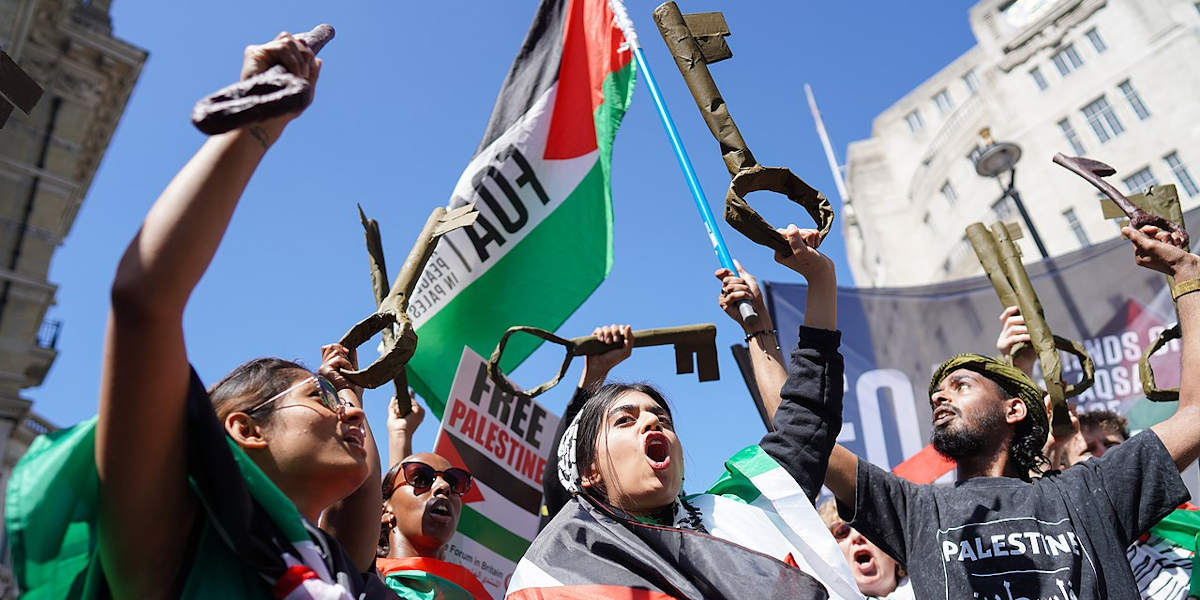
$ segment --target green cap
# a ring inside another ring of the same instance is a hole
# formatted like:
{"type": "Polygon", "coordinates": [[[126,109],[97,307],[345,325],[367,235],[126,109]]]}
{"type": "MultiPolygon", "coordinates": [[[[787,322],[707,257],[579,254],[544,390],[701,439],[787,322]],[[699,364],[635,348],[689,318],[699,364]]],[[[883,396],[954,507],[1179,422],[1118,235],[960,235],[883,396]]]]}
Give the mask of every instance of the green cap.
{"type": "Polygon", "coordinates": [[[929,394],[931,398],[946,375],[960,368],[967,369],[981,374],[998,383],[1009,393],[1014,393],[1026,405],[1029,416],[1034,419],[1034,425],[1041,425],[1042,436],[1038,444],[1044,444],[1049,428],[1049,419],[1044,402],[1045,392],[1041,389],[1021,370],[998,359],[977,354],[966,353],[953,356],[941,364],[934,373],[930,381],[929,394]]]}

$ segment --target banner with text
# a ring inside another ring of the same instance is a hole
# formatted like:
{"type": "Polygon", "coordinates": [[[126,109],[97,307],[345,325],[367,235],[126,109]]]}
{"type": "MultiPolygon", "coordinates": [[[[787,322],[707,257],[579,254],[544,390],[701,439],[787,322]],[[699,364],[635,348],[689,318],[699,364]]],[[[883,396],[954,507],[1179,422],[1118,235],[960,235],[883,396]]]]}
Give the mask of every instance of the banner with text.
{"type": "MultiPolygon", "coordinates": [[[[932,370],[952,354],[970,351],[995,356],[1002,307],[988,280],[982,276],[932,285],[901,288],[840,288],[837,295],[839,327],[843,333],[841,351],[845,358],[845,396],[844,425],[838,442],[875,464],[890,469],[921,450],[929,441],[931,418],[927,389],[932,370]]],[[[1118,238],[1044,261],[1027,261],[1026,267],[1054,333],[1083,343],[1095,364],[1095,385],[1074,400],[1082,412],[1104,407],[1126,415],[1133,431],[1147,427],[1174,413],[1176,403],[1154,403],[1145,399],[1138,371],[1140,355],[1162,330],[1176,322],[1176,314],[1163,275],[1135,265],[1130,243],[1118,238]]],[[[794,347],[803,316],[806,288],[803,284],[765,282],[765,294],[783,349],[794,347]]],[[[1159,388],[1178,386],[1180,346],[1176,339],[1151,358],[1159,388]]],[[[1063,354],[1064,379],[1078,381],[1082,369],[1076,358],[1063,354]]]]}
{"type": "Polygon", "coordinates": [[[445,559],[470,569],[495,598],[502,598],[516,564],[536,534],[542,495],[542,476],[559,418],[532,399],[513,396],[497,388],[487,376],[485,359],[468,347],[464,347],[452,385],[434,451],[447,459],[455,466],[467,469],[474,477],[473,487],[464,497],[458,532],[447,544],[445,559]]]}

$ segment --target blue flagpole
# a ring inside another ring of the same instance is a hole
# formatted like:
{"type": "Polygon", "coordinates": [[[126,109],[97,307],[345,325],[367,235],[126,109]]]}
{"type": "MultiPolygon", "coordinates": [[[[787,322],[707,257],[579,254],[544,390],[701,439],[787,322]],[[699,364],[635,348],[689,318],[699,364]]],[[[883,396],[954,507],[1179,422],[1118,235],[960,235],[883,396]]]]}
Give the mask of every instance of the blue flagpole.
{"type": "MultiPolygon", "coordinates": [[[[721,265],[737,274],[737,269],[727,248],[705,195],[700,185],[692,164],[656,82],[645,59],[642,48],[635,44],[633,48],[636,63],[645,80],[663,125],[666,130],[678,162],[706,228],[714,250],[721,265]]],[[[743,322],[751,323],[757,320],[758,316],[750,302],[743,300],[738,306],[743,322]]]]}

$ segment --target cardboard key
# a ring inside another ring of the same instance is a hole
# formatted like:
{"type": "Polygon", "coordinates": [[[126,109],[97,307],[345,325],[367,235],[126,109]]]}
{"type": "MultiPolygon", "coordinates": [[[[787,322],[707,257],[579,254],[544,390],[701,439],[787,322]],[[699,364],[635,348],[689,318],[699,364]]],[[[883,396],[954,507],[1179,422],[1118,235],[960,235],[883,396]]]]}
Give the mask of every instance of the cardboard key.
{"type": "MultiPolygon", "coordinates": [[[[197,102],[193,109],[191,120],[200,131],[208,135],[217,135],[249,124],[305,109],[313,100],[313,88],[307,79],[288,72],[285,66],[277,64],[262,72],[221,89],[197,102]]],[[[294,34],[294,38],[302,42],[316,55],[334,36],[334,27],[322,23],[307,33],[294,34]]]]}
{"type": "Polygon", "coordinates": [[[1052,159],[1054,163],[1064,167],[1081,177],[1110,198],[1130,220],[1132,228],[1138,229],[1145,225],[1152,225],[1171,232],[1181,234],[1183,238],[1183,247],[1187,247],[1189,243],[1188,234],[1181,221],[1175,222],[1166,217],[1147,210],[1133,202],[1103,178],[1116,173],[1116,169],[1102,162],[1084,157],[1069,157],[1057,152],[1052,159]]]}
{"type": "MultiPolygon", "coordinates": [[[[494,383],[510,394],[533,398],[556,386],[566,372],[574,357],[601,354],[622,347],[623,341],[607,344],[592,336],[565,339],[543,329],[525,326],[516,326],[506,331],[493,352],[487,364],[487,372],[494,383]],[[498,366],[509,337],[515,333],[528,333],[564,347],[566,353],[558,374],[551,380],[529,390],[519,390],[510,383],[498,366]]],[[[634,348],[654,346],[674,345],[675,349],[677,375],[696,372],[700,382],[719,380],[719,370],[715,342],[716,328],[713,323],[633,331],[634,348]]]]}
{"type": "MultiPolygon", "coordinates": [[[[1053,334],[1047,324],[1041,304],[1021,261],[1020,251],[1014,241],[1020,237],[1020,229],[1015,224],[994,223],[990,231],[980,223],[973,223],[966,228],[967,238],[1004,307],[1018,306],[1025,323],[1042,368],[1045,389],[1051,400],[1051,429],[1056,436],[1069,434],[1074,431],[1066,400],[1082,393],[1092,385],[1094,377],[1094,363],[1081,344],[1053,334]],[[1073,385],[1063,382],[1059,349],[1074,355],[1081,361],[1083,373],[1081,380],[1073,385]]],[[[1022,343],[1013,346],[1005,360],[1011,364],[1013,356],[1027,345],[1022,343]]]]}
{"type": "Polygon", "coordinates": [[[823,195],[786,168],[761,166],[754,157],[729,113],[727,106],[706,65],[732,57],[732,53],[724,38],[731,33],[722,14],[718,12],[683,15],[674,2],[667,2],[656,8],[653,15],[660,32],[689,88],[706,123],[719,144],[732,179],[726,196],[725,219],[732,227],[753,241],[777,251],[791,253],[790,246],[784,237],[749,205],[745,196],[754,191],[770,191],[782,194],[805,209],[815,222],[822,241],[831,228],[835,216],[830,204],[823,195]]]}
{"type": "Polygon", "coordinates": [[[402,417],[409,411],[405,366],[417,348],[417,336],[407,312],[409,301],[422,271],[436,248],[436,241],[444,234],[473,223],[478,215],[472,203],[448,211],[441,206],[433,210],[389,291],[386,287],[387,277],[378,225],[374,220],[367,219],[360,206],[359,211],[366,233],[368,252],[370,258],[372,283],[378,311],[356,324],[343,336],[339,343],[350,349],[356,348],[378,333],[383,335],[383,351],[380,357],[366,368],[355,370],[344,370],[340,373],[355,385],[373,389],[393,380],[402,417]]]}

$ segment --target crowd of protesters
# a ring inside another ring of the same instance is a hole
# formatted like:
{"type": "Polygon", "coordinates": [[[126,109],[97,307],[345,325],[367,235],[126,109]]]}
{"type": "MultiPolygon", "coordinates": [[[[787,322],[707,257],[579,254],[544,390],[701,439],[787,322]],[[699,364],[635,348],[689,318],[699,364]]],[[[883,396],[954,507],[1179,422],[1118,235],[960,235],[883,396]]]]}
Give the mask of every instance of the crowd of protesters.
{"type": "MultiPolygon", "coordinates": [[[[1178,296],[1183,362],[1178,409],[1163,422],[1131,436],[1126,421],[1109,411],[1079,414],[1072,436],[1051,436],[1045,394],[1032,380],[1033,356],[1018,354],[1011,362],[976,354],[955,354],[936,369],[929,385],[933,447],[958,465],[954,485],[917,485],[860,459],[841,446],[843,375],[833,262],[818,250],[818,232],[790,227],[779,231],[789,244],[773,258],[807,282],[807,303],[797,345],[785,359],[755,280],[745,269],[718,271],[720,307],[747,337],[754,376],[772,427],[726,461],[721,476],[702,490],[684,491],[683,445],[673,426],[671,404],[653,384],[607,382],[608,372],[630,355],[635,336],[627,324],[598,327],[595,336],[619,348],[590,357],[563,416],[545,473],[541,529],[508,582],[508,598],[887,598],[1073,599],[1188,598],[1191,590],[1192,551],[1161,523],[1194,509],[1178,472],[1200,457],[1200,293],[1178,296]],[[743,324],[736,305],[751,301],[761,319],[743,324]]],[[[112,287],[97,420],[45,447],[78,460],[39,474],[47,483],[79,491],[59,525],[30,522],[8,536],[18,563],[23,586],[41,597],[191,598],[486,598],[489,594],[468,570],[443,559],[458,524],[473,475],[438,454],[411,451],[411,438],[425,414],[415,399],[392,399],[387,425],[388,463],[381,466],[358,388],[339,374],[358,365],[354,353],[335,343],[324,347],[315,373],[294,361],[251,359],[206,389],[189,364],[182,317],[194,288],[210,264],[249,177],[298,112],[210,138],[160,195],[119,263],[112,287]],[[44,528],[83,524],[71,561],[85,576],[58,579],[30,540],[44,528]]],[[[1200,278],[1200,261],[1166,231],[1124,228],[1138,264],[1185,282],[1200,278]]],[[[267,44],[247,47],[243,78],[278,64],[316,84],[322,64],[305,45],[283,33],[267,44]]],[[[1020,314],[1008,309],[997,345],[1003,356],[1029,337],[1020,314]]]]}

